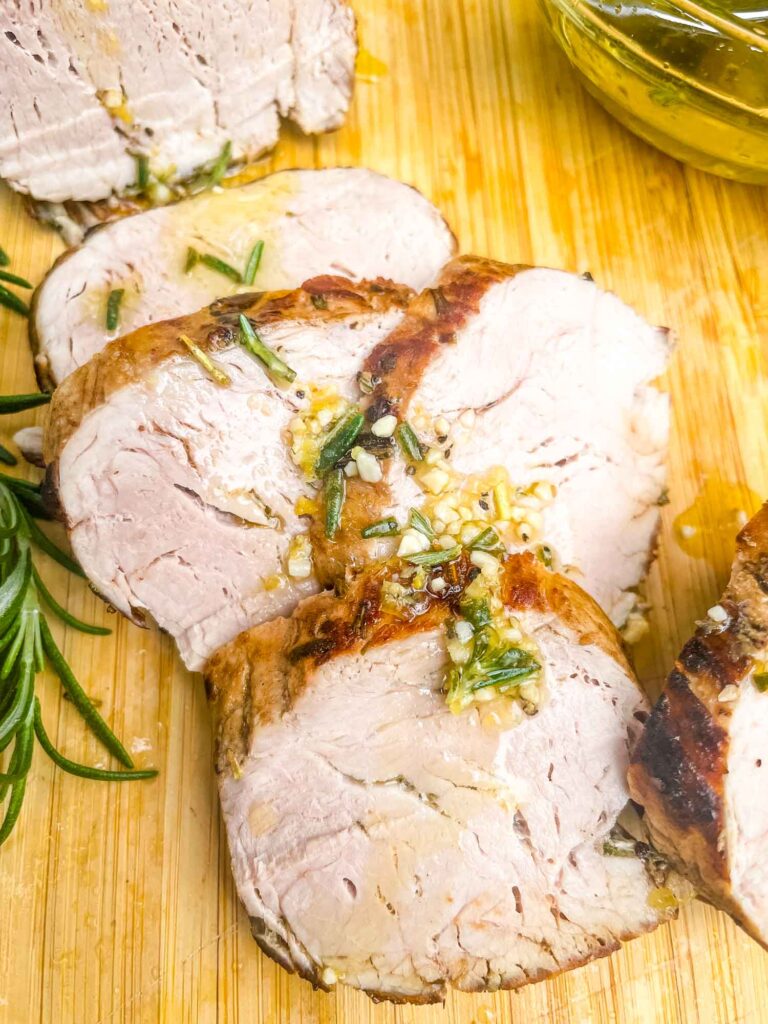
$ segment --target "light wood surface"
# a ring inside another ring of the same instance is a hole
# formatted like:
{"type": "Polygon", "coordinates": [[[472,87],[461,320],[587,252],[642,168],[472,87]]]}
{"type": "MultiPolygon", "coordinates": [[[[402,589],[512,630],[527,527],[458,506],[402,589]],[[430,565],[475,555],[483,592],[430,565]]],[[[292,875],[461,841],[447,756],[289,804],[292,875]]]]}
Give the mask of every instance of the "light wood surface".
{"type": "MultiPolygon", "coordinates": [[[[650,318],[675,329],[679,344],[668,378],[674,404],[669,505],[664,510],[659,556],[648,583],[653,632],[636,652],[641,679],[654,695],[694,621],[718,595],[732,557],[735,510],[751,511],[768,491],[768,191],[727,183],[684,168],[629,136],[588,97],[547,35],[533,0],[357,0],[363,49],[354,107],[344,130],[317,141],[289,133],[263,169],[363,164],[414,183],[443,208],[467,251],[591,273],[650,318]],[[700,529],[694,544],[676,541],[675,519],[681,514],[700,529]]],[[[702,904],[687,907],[677,922],[630,944],[616,956],[514,995],[451,996],[443,1009],[376,1006],[356,992],[316,993],[259,954],[234,896],[211,768],[211,737],[201,682],[180,669],[169,640],[109,615],[84,585],[46,561],[46,579],[74,613],[116,627],[112,638],[62,637],[69,661],[140,762],[162,770],[157,782],[116,786],[77,780],[58,772],[38,749],[17,834],[0,853],[0,1024],[212,1024],[406,1024],[536,1024],[546,1022],[754,1024],[768,1020],[768,956],[720,914],[702,904]]],[[[13,269],[38,281],[62,246],[55,236],[28,219],[18,198],[1,191],[0,240],[13,256],[13,269]]],[[[93,763],[103,755],[51,678],[39,683],[47,728],[66,753],[93,763]]],[[[29,390],[34,383],[22,319],[0,310],[0,392],[29,390]]],[[[0,420],[0,441],[36,416],[28,415],[0,420]]]]}

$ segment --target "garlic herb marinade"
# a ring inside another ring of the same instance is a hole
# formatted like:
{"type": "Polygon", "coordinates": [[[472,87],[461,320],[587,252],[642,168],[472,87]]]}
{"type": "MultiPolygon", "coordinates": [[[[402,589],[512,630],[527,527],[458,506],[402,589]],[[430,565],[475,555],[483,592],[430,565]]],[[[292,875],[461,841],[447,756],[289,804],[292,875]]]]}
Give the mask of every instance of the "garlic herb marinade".
{"type": "MultiPolygon", "coordinates": [[[[480,474],[463,475],[454,471],[450,461],[452,446],[473,430],[476,413],[467,409],[450,424],[443,416],[431,421],[416,412],[410,422],[387,412],[369,422],[362,406],[344,399],[332,386],[302,385],[304,405],[288,427],[291,458],[319,496],[298,499],[296,514],[324,517],[325,537],[332,540],[342,523],[347,481],[356,477],[374,485],[383,480],[382,461],[399,455],[424,496],[421,508],[410,508],[405,523],[390,515],[366,525],[361,531],[362,538],[394,538],[394,554],[386,563],[386,576],[381,587],[381,608],[388,614],[410,620],[425,612],[433,600],[449,599],[451,610],[446,626],[447,671],[445,681],[446,704],[455,715],[476,707],[484,726],[509,727],[536,713],[544,697],[543,669],[537,646],[503,602],[501,590],[507,547],[532,547],[541,561],[550,569],[556,559],[551,547],[543,542],[544,511],[556,497],[556,487],[546,479],[517,487],[504,467],[492,467],[480,474]],[[468,584],[457,590],[459,559],[469,560],[468,584]],[[422,443],[420,435],[435,437],[433,446],[422,443]]],[[[308,534],[299,535],[290,544],[286,571],[292,578],[305,578],[312,573],[312,554],[308,534]]],[[[363,397],[373,389],[361,374],[360,386],[363,397]]]]}

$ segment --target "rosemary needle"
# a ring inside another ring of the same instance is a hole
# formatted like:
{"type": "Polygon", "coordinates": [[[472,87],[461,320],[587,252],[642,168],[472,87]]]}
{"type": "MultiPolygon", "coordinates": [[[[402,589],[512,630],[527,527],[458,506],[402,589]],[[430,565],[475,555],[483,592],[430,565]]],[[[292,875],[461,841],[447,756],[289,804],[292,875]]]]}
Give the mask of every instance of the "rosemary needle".
{"type": "Polygon", "coordinates": [[[26,289],[32,289],[33,285],[24,278],[6,271],[0,269],[0,281],[4,281],[26,289]]]}
{"type": "Polygon", "coordinates": [[[124,289],[113,289],[108,295],[106,311],[106,329],[110,332],[117,330],[120,318],[120,308],[124,294],[124,289]]]}
{"type": "Polygon", "coordinates": [[[241,330],[240,340],[244,347],[262,362],[273,376],[291,383],[296,377],[296,372],[292,369],[271,349],[265,344],[256,332],[247,317],[240,313],[239,321],[241,330]]]}
{"type": "Polygon", "coordinates": [[[52,396],[48,393],[32,393],[30,394],[24,394],[0,396],[0,414],[13,413],[27,410],[50,402],[52,396]]]}
{"type": "Polygon", "coordinates": [[[264,241],[259,240],[254,245],[249,256],[242,279],[244,284],[249,285],[253,285],[255,277],[261,263],[264,247],[264,241]]]}
{"type": "Polygon", "coordinates": [[[29,317],[29,308],[19,297],[0,284],[0,304],[16,312],[25,317],[29,317]]]}

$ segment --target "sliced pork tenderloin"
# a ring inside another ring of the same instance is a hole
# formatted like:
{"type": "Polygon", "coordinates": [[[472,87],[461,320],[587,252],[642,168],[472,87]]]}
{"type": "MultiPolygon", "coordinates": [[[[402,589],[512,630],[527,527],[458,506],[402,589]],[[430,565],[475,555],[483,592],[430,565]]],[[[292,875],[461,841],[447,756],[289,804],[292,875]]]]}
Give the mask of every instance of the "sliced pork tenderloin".
{"type": "Polygon", "coordinates": [[[381,281],[356,285],[340,278],[316,278],[294,292],[243,295],[218,301],[200,313],[146,327],[112,343],[72,375],[54,392],[44,447],[49,489],[67,526],[73,551],[97,590],[116,608],[140,622],[148,615],[175,638],[185,664],[196,669],[213,650],[251,624],[290,611],[298,600],[317,589],[309,564],[288,577],[284,574],[293,539],[307,530],[295,503],[314,494],[292,459],[286,437],[288,424],[306,400],[303,380],[335,390],[340,400],[350,396],[362,358],[402,319],[410,290],[381,281]],[[262,341],[298,375],[292,384],[274,383],[262,364],[238,342],[239,314],[246,314],[262,341]],[[225,385],[216,382],[200,360],[210,359],[225,385]],[[203,355],[194,359],[184,342],[185,336],[197,344],[203,355]]]}
{"type": "Polygon", "coordinates": [[[49,389],[90,358],[119,333],[124,334],[146,324],[186,314],[218,298],[246,289],[201,262],[185,273],[188,248],[214,255],[242,271],[256,242],[265,242],[255,284],[262,291],[295,288],[307,279],[322,274],[341,274],[355,280],[387,277],[419,290],[432,283],[455,249],[455,240],[439,212],[415,189],[366,169],[338,169],[280,172],[243,187],[205,194],[117,221],[91,233],[80,247],[61,257],[34,294],[29,330],[41,383],[49,389]],[[106,328],[105,311],[109,292],[123,289],[118,329],[106,328]]]}
{"type": "Polygon", "coordinates": [[[636,856],[607,856],[603,847],[629,797],[625,779],[629,749],[646,715],[646,702],[622,653],[618,636],[594,602],[574,584],[525,554],[512,556],[502,572],[503,603],[536,645],[544,676],[539,708],[507,725],[503,713],[488,718],[482,702],[455,715],[446,705],[446,627],[451,602],[433,597],[414,619],[393,618],[383,609],[381,568],[357,578],[343,598],[322,594],[302,602],[291,617],[253,627],[214,655],[205,669],[216,725],[218,778],[235,879],[259,946],[285,967],[325,989],[338,981],[363,989],[376,998],[425,1003],[444,1000],[447,986],[475,992],[520,986],[608,954],[625,939],[654,928],[673,911],[656,910],[655,885],[636,856]]]}
{"type": "Polygon", "coordinates": [[[291,117],[306,132],[322,132],[340,126],[351,96],[356,50],[354,14],[344,0],[228,0],[211,6],[182,0],[129,0],[108,4],[58,4],[3,0],[3,31],[0,35],[0,61],[3,102],[0,112],[0,175],[18,190],[45,201],[102,200],[128,190],[137,180],[137,154],[148,159],[150,175],[166,182],[185,180],[218,156],[229,142],[233,161],[252,160],[276,144],[281,116],[291,117]]]}
{"type": "MultiPolygon", "coordinates": [[[[424,292],[410,307],[408,317],[369,355],[365,371],[373,388],[367,416],[375,421],[391,414],[410,422],[430,452],[424,465],[392,458],[374,517],[393,513],[403,519],[409,506],[421,507],[426,498],[442,528],[458,531],[460,515],[476,521],[477,528],[495,524],[511,547],[538,545],[593,596],[617,625],[623,624],[637,599],[633,590],[644,577],[653,556],[664,483],[669,416],[667,398],[653,383],[664,372],[669,352],[667,331],[652,327],[616,297],[601,290],[592,281],[555,270],[509,266],[474,257],[458,257],[445,267],[437,287],[424,292]],[[479,500],[466,498],[467,477],[478,482],[479,500]],[[501,493],[492,489],[495,476],[502,480],[501,493]],[[444,513],[445,498],[455,506],[444,513]]],[[[364,563],[368,556],[364,542],[342,531],[330,546],[318,537],[318,564],[336,572],[341,564],[364,563]]],[[[348,500],[350,521],[355,521],[356,483],[351,481],[348,500]]]]}
{"type": "Polygon", "coordinates": [[[671,857],[707,900],[727,911],[748,933],[768,949],[768,707],[768,555],[768,503],[740,532],[730,581],[719,603],[712,607],[682,651],[632,756],[629,783],[634,799],[645,808],[645,817],[657,847],[671,857]]]}

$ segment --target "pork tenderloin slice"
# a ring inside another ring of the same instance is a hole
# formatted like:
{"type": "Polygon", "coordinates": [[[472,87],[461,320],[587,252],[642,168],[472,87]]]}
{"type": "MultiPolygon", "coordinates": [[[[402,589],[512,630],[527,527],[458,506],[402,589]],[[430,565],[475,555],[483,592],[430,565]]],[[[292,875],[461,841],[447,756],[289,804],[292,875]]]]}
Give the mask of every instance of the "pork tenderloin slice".
{"type": "Polygon", "coordinates": [[[68,530],[74,553],[97,590],[120,611],[140,622],[148,615],[175,638],[185,664],[195,670],[214,649],[251,624],[290,611],[298,600],[318,589],[313,576],[290,578],[283,576],[291,541],[307,528],[295,509],[298,498],[314,494],[291,458],[286,439],[288,424],[304,403],[302,380],[337,388],[340,397],[353,397],[356,372],[364,355],[401,320],[410,291],[383,281],[357,285],[339,278],[316,278],[295,292],[226,298],[197,314],[146,327],[112,343],[67,379],[54,393],[44,445],[49,485],[68,530]],[[240,311],[248,315],[261,337],[298,375],[291,387],[274,385],[259,362],[234,340],[240,311]],[[179,338],[183,334],[196,341],[231,380],[227,387],[216,384],[179,338]]]}
{"type": "Polygon", "coordinates": [[[369,170],[340,168],[316,171],[288,171],[276,173],[247,186],[205,193],[176,204],[122,219],[91,233],[80,247],[62,256],[34,294],[29,332],[42,385],[50,388],[103,348],[118,332],[108,332],[105,322],[107,295],[114,289],[124,289],[118,330],[123,334],[149,323],[185,314],[221,296],[245,290],[204,264],[184,273],[188,247],[213,254],[242,270],[256,241],[265,242],[256,282],[262,291],[295,288],[306,279],[322,274],[341,274],[354,280],[387,277],[419,290],[432,283],[455,249],[455,240],[438,210],[413,188],[369,170]]]}
{"type": "Polygon", "coordinates": [[[444,640],[448,607],[435,598],[422,616],[408,623],[387,617],[380,607],[376,572],[359,577],[341,600],[325,593],[302,602],[292,616],[250,629],[213,656],[205,669],[216,724],[218,784],[237,886],[260,946],[281,964],[324,988],[339,980],[393,1001],[434,1002],[444,998],[447,985],[470,991],[514,988],[607,954],[622,940],[654,928],[663,917],[649,903],[653,885],[638,859],[604,856],[602,845],[628,798],[626,778],[629,751],[647,707],[608,620],[584,591],[523,554],[508,559],[502,590],[505,602],[538,645],[547,694],[537,713],[514,728],[487,725],[475,707],[456,716],[448,710],[442,690],[447,661],[444,640]]]}
{"type": "Polygon", "coordinates": [[[713,607],[683,649],[632,755],[629,780],[633,798],[645,808],[645,818],[657,845],[686,873],[704,898],[728,912],[755,939],[768,949],[768,791],[764,780],[768,765],[768,696],[763,691],[768,659],[768,503],[740,532],[731,577],[719,604],[713,607]]]}
{"type": "Polygon", "coordinates": [[[264,0],[224,0],[214,5],[178,0],[125,0],[96,10],[89,4],[25,4],[18,0],[4,0],[5,30],[0,38],[3,108],[0,112],[0,174],[15,188],[43,201],[102,200],[125,190],[136,181],[136,153],[148,156],[152,172],[167,181],[183,181],[217,156],[228,141],[235,161],[255,158],[276,144],[281,115],[291,117],[307,132],[327,131],[341,124],[350,100],[356,51],[354,14],[344,0],[292,0],[288,4],[264,0]]]}
{"type": "MultiPolygon", "coordinates": [[[[369,356],[365,368],[379,383],[372,396],[372,417],[391,411],[414,424],[422,441],[446,455],[450,473],[480,476],[501,466],[513,485],[526,488],[539,481],[553,484],[557,496],[540,510],[544,521],[531,531],[531,543],[546,543],[554,550],[557,565],[569,571],[620,626],[637,599],[632,591],[643,578],[652,558],[659,521],[658,502],[663,492],[669,417],[667,398],[652,383],[665,369],[669,351],[667,332],[650,326],[616,297],[599,289],[592,281],[556,270],[509,266],[474,257],[459,257],[447,264],[436,287],[412,302],[407,319],[369,356]]],[[[391,461],[385,511],[399,513],[424,501],[424,494],[401,460],[391,461]]],[[[341,556],[348,562],[351,538],[340,534],[341,556]]],[[[332,546],[322,552],[332,569],[339,565],[332,546]]],[[[354,554],[361,562],[367,555],[360,541],[354,554]]],[[[506,539],[522,547],[519,535],[511,531],[506,539]]]]}

